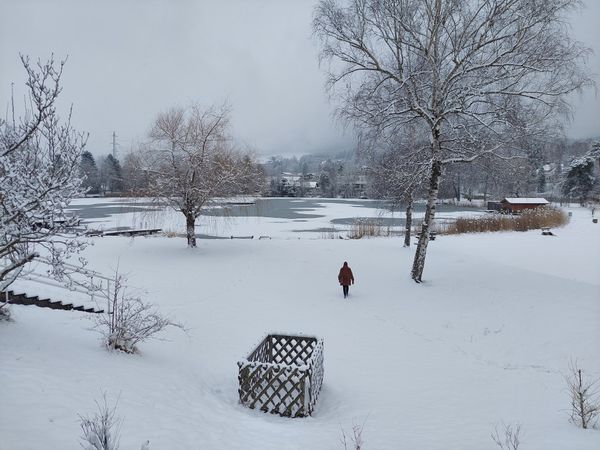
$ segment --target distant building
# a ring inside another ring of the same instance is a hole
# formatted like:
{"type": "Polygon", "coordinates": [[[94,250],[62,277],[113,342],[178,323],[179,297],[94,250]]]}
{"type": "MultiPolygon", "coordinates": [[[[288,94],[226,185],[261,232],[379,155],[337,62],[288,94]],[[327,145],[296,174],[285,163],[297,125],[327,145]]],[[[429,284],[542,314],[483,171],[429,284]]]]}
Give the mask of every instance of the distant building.
{"type": "Polygon", "coordinates": [[[296,197],[301,196],[315,196],[319,186],[318,181],[313,181],[315,178],[314,174],[310,173],[306,174],[298,174],[286,172],[282,172],[280,176],[272,177],[270,181],[271,189],[271,195],[286,196],[296,197]]]}
{"type": "Polygon", "coordinates": [[[546,199],[542,198],[504,198],[500,203],[502,212],[517,213],[527,210],[534,209],[540,206],[544,206],[550,203],[546,199]]]}
{"type": "Polygon", "coordinates": [[[501,202],[497,201],[488,201],[487,204],[487,210],[490,211],[495,211],[499,212],[502,211],[502,206],[501,202]]]}
{"type": "Polygon", "coordinates": [[[368,167],[366,166],[362,166],[360,171],[357,175],[352,184],[352,197],[367,199],[367,192],[369,180],[367,175],[368,167]]]}

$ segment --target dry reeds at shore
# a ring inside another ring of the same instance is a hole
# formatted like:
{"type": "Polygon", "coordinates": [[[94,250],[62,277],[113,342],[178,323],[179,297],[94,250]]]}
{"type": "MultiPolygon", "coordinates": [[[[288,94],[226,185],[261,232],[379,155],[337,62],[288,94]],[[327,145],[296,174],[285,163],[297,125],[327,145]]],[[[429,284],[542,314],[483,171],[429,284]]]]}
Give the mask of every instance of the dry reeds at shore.
{"type": "Polygon", "coordinates": [[[355,219],[348,231],[348,237],[351,239],[359,239],[363,237],[372,237],[390,235],[391,232],[390,227],[386,227],[382,225],[381,221],[376,219],[355,219]]]}
{"type": "Polygon", "coordinates": [[[445,234],[456,234],[486,232],[505,231],[525,231],[529,230],[564,226],[568,221],[568,217],[566,213],[559,209],[551,207],[538,207],[538,208],[524,211],[518,215],[499,214],[498,213],[483,217],[459,217],[455,222],[448,224],[442,232],[445,234]]]}

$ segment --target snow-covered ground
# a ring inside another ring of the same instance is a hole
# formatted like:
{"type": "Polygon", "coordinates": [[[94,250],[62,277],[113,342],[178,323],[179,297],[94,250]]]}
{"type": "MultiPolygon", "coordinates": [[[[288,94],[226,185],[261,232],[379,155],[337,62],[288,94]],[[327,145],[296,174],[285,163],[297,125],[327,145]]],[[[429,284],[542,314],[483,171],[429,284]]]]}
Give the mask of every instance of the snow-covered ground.
{"type": "MultiPolygon", "coordinates": [[[[324,234],[290,232],[304,226],[313,230],[337,217],[365,216],[365,207],[355,214],[351,204],[327,204],[308,222],[250,218],[229,219],[228,235],[254,234],[252,224],[258,223],[256,234],[273,236],[269,240],[200,240],[197,249],[188,250],[182,237],[96,238],[85,254],[93,268],[108,274],[118,264],[138,293],[187,326],[188,333],[170,329],[161,339],[141,344],[141,354],[132,356],[103,350],[85,313],[13,306],[14,322],[0,324],[0,450],[78,449],[79,414],[91,414],[104,391],[118,406],[117,414],[123,418],[120,449],[139,449],[143,440],[150,439],[152,449],[340,449],[341,428],[349,435],[354,424],[364,424],[362,449],[443,449],[478,450],[498,448],[489,437],[497,423],[521,423],[521,450],[597,450],[600,446],[600,430],[581,430],[568,422],[569,397],[563,377],[573,359],[591,375],[600,377],[600,224],[593,224],[588,210],[574,208],[571,224],[555,231],[556,237],[542,236],[539,231],[438,237],[430,246],[423,285],[415,285],[408,276],[414,250],[402,248],[402,238],[324,239],[324,234]],[[314,416],[303,419],[287,419],[246,409],[237,403],[237,362],[269,330],[296,332],[321,336],[325,341],[325,381],[314,416]],[[335,276],[346,259],[357,277],[346,302],[335,276]]],[[[43,286],[24,281],[20,287],[33,294],[44,295],[43,286]]]]}

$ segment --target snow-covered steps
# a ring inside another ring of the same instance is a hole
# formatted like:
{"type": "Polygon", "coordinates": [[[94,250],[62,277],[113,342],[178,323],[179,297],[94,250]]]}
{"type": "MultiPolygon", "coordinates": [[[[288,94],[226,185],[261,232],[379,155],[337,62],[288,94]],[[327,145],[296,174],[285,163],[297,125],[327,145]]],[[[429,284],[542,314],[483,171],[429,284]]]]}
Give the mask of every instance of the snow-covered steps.
{"type": "Polygon", "coordinates": [[[105,310],[98,310],[92,307],[86,308],[80,305],[76,306],[71,303],[64,303],[61,301],[54,301],[48,298],[40,299],[39,296],[28,296],[27,294],[23,293],[18,294],[13,291],[6,292],[0,292],[0,302],[22,305],[32,305],[45,308],[67,310],[72,310],[93,313],[103,313],[105,310]]]}

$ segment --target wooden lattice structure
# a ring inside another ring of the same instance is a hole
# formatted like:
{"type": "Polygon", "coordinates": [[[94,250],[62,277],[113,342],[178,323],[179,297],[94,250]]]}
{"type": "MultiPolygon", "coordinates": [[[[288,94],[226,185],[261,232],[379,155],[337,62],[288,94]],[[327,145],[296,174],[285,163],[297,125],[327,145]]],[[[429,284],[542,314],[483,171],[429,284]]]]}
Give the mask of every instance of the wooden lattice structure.
{"type": "Polygon", "coordinates": [[[313,411],[322,385],[324,372],[323,363],[323,340],[315,337],[269,334],[250,354],[247,358],[238,362],[239,372],[239,394],[240,402],[247,407],[288,417],[301,417],[311,415],[313,411]]]}

